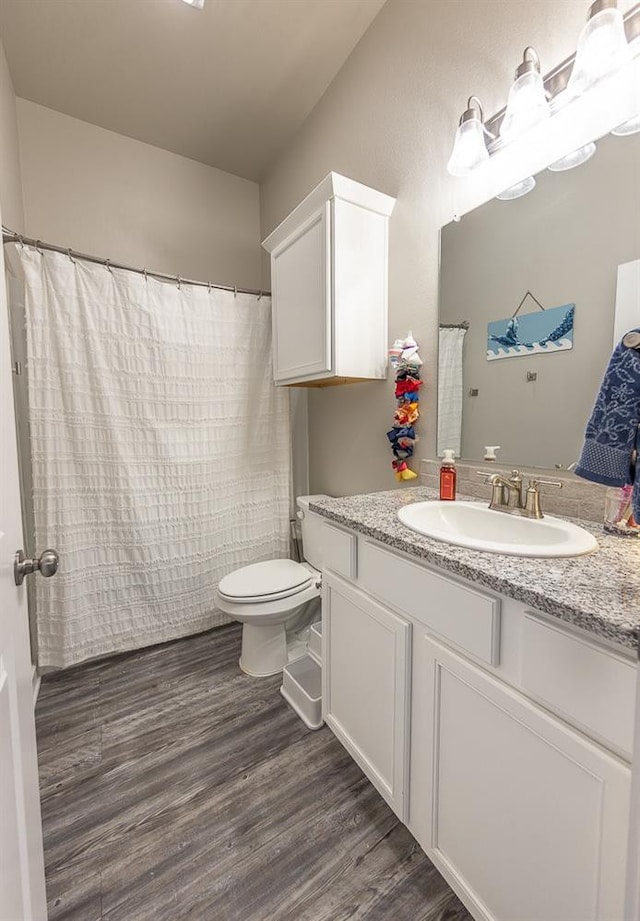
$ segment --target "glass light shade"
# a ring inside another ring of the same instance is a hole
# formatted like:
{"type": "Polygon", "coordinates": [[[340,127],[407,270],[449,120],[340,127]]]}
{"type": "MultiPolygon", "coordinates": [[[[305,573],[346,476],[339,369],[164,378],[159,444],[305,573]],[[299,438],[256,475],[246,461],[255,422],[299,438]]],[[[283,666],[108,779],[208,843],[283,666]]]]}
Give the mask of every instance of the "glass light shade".
{"type": "Polygon", "coordinates": [[[610,132],[612,135],[619,136],[628,136],[640,132],[640,112],[639,114],[631,118],[610,132]]]}
{"type": "Polygon", "coordinates": [[[510,187],[497,195],[496,198],[503,201],[509,201],[523,196],[534,189],[536,184],[534,177],[531,176],[518,183],[510,187]]]}
{"type": "Polygon", "coordinates": [[[602,78],[625,66],[632,59],[624,28],[623,16],[617,8],[611,7],[602,10],[588,20],[580,35],[576,57],[568,85],[569,92],[573,95],[581,95],[602,78]]]}
{"type": "Polygon", "coordinates": [[[458,126],[455,137],[453,149],[446,168],[450,174],[456,176],[466,176],[489,158],[489,153],[486,146],[482,121],[478,118],[471,118],[458,126]]]}
{"type": "MultiPolygon", "coordinates": [[[[629,104],[628,111],[635,113],[624,122],[613,129],[611,133],[617,136],[625,136],[634,134],[640,131],[640,67],[636,67],[635,70],[629,72],[629,77],[626,81],[623,92],[629,93],[627,99],[629,104]]],[[[640,41],[638,44],[638,50],[640,53],[640,41]]],[[[626,73],[620,76],[626,77],[626,73]]]]}
{"type": "Polygon", "coordinates": [[[571,169],[584,163],[592,157],[596,150],[596,144],[590,141],[589,143],[570,153],[549,165],[548,169],[551,171],[562,171],[571,169]]]}
{"type": "Polygon", "coordinates": [[[545,93],[542,76],[538,71],[530,71],[517,78],[510,89],[506,112],[500,130],[500,135],[506,140],[512,140],[520,136],[537,124],[550,116],[550,108],[545,93]]]}

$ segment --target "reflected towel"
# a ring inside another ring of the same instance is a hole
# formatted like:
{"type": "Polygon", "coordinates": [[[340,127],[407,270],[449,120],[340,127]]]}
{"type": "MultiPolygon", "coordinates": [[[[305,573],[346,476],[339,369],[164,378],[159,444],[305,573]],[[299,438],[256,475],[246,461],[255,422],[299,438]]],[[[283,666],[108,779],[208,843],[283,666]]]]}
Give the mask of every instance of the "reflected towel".
{"type": "Polygon", "coordinates": [[[575,471],[577,475],[589,480],[609,486],[621,486],[634,483],[633,503],[635,520],[640,520],[640,472],[635,464],[640,435],[640,350],[626,347],[621,341],[614,351],[599,391],[594,408],[586,429],[585,442],[580,459],[575,471]]]}
{"type": "Polygon", "coordinates": [[[463,375],[463,349],[466,331],[465,327],[441,327],[439,331],[438,384],[437,445],[437,453],[441,456],[446,448],[454,451],[455,456],[460,456],[462,452],[463,375]]]}

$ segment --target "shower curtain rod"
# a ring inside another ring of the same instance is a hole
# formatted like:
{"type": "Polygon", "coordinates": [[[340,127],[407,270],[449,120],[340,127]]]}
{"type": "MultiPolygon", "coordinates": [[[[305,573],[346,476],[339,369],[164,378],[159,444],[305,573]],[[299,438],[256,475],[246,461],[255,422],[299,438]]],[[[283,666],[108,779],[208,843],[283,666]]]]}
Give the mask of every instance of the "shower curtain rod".
{"type": "Polygon", "coordinates": [[[187,285],[227,291],[235,294],[245,294],[257,296],[258,301],[264,296],[270,296],[271,292],[260,289],[252,289],[192,280],[173,275],[137,268],[87,254],[24,236],[2,225],[2,235],[3,243],[15,242],[41,250],[57,252],[68,256],[72,261],[76,259],[105,266],[108,270],[117,269],[131,272],[163,281],[175,282],[179,289],[182,284],[187,285]]]}

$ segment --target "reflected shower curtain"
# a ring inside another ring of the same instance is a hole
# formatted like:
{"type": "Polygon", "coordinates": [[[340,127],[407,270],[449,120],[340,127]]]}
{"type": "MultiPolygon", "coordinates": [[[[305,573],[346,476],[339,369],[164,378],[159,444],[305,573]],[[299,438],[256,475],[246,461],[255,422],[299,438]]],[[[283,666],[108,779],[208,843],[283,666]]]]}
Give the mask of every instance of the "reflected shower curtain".
{"type": "Polygon", "coordinates": [[[207,629],[228,620],[214,605],[214,590],[222,575],[240,565],[288,554],[290,444],[287,394],[272,385],[270,299],[164,282],[16,244],[5,246],[11,291],[25,299],[29,412],[36,549],[56,548],[61,558],[57,576],[35,581],[38,665],[64,667],[92,657],[145,646],[207,629]]]}
{"type": "Polygon", "coordinates": [[[465,327],[439,327],[438,379],[437,454],[442,455],[445,449],[452,449],[458,458],[461,454],[463,383],[463,348],[466,331],[465,327]]]}

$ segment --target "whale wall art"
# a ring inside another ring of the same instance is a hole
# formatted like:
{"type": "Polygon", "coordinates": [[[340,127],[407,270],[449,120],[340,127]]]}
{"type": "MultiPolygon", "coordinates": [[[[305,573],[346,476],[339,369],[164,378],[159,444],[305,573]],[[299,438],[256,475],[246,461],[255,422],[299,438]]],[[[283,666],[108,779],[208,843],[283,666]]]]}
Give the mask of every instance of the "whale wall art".
{"type": "Polygon", "coordinates": [[[575,304],[567,304],[562,306],[488,323],[487,348],[487,360],[493,360],[569,350],[573,348],[575,304]]]}

